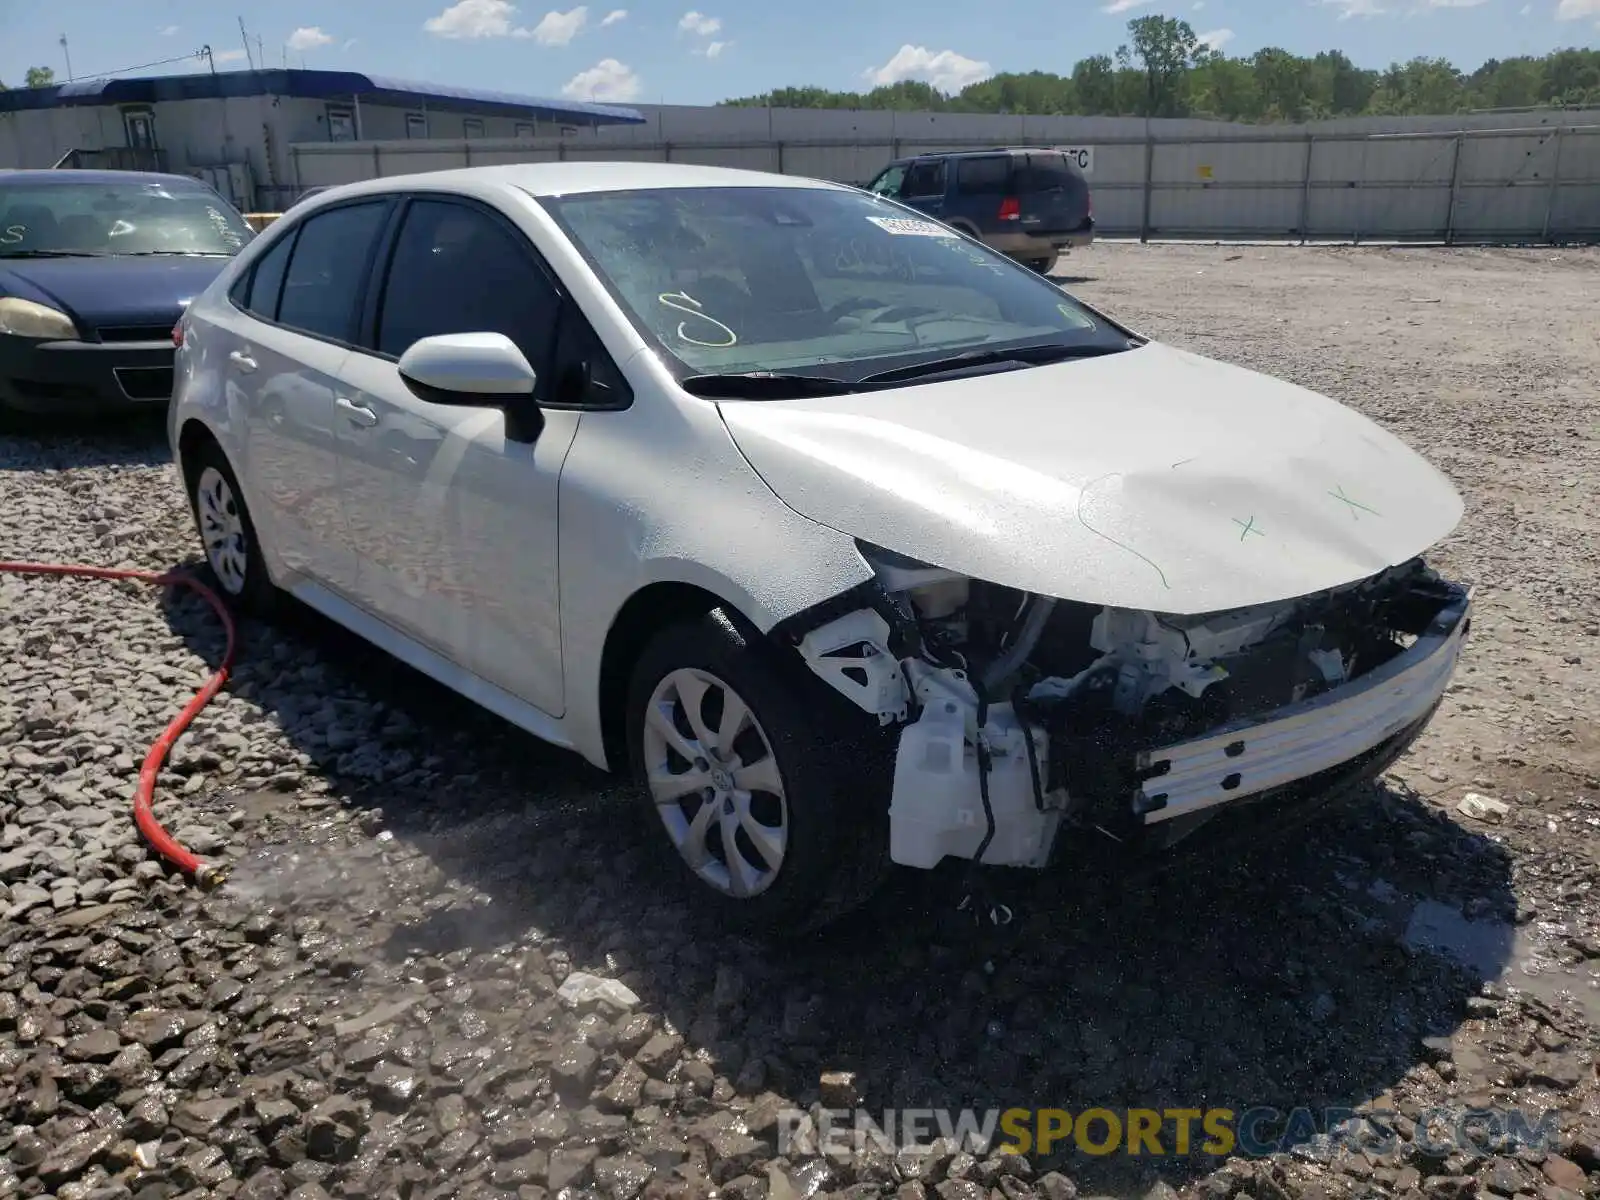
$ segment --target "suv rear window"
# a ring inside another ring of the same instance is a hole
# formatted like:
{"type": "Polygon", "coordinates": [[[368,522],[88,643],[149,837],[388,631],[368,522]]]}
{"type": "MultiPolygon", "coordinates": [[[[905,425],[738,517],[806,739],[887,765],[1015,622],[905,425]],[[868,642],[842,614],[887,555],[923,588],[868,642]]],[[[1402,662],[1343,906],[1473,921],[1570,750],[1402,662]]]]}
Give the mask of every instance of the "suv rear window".
{"type": "Polygon", "coordinates": [[[1000,195],[1010,191],[1012,161],[1009,155],[975,158],[965,158],[957,160],[957,193],[964,195],[1000,195]]]}
{"type": "Polygon", "coordinates": [[[1019,164],[1017,190],[1026,192],[1052,190],[1059,188],[1071,188],[1076,173],[1063,154],[1055,152],[1028,154],[1026,164],[1019,164]]]}

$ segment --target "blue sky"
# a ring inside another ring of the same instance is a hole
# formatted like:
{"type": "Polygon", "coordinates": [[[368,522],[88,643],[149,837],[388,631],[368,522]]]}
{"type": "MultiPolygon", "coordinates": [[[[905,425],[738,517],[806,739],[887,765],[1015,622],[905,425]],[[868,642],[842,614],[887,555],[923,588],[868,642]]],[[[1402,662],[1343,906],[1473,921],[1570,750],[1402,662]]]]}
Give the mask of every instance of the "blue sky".
{"type": "MultiPolygon", "coordinates": [[[[1150,12],[1182,17],[1229,53],[1247,54],[1269,44],[1304,53],[1337,47],[1365,66],[1421,55],[1443,56],[1470,70],[1485,59],[1600,44],[1600,0],[878,0],[807,0],[797,5],[764,0],[565,0],[513,3],[509,0],[280,0],[271,16],[259,6],[217,4],[216,0],[0,0],[0,80],[19,86],[28,65],[49,65],[64,79],[63,34],[76,76],[116,73],[212,46],[220,70],[247,66],[236,12],[244,11],[253,51],[258,36],[267,64],[353,69],[431,82],[603,100],[698,104],[784,85],[812,83],[844,90],[913,77],[953,89],[995,71],[1040,69],[1066,73],[1077,58],[1116,49],[1129,18],[1150,12]]],[[[204,68],[190,58],[141,71],[152,74],[204,68]]]]}

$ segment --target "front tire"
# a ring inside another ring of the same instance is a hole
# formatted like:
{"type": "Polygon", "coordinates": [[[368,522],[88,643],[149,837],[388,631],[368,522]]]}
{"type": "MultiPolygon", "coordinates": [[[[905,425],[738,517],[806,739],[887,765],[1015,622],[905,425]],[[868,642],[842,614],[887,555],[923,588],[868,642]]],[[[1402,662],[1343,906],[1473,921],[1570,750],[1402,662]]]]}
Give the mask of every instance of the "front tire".
{"type": "Polygon", "coordinates": [[[236,477],[221,448],[211,441],[197,449],[186,471],[190,504],[205,555],[210,584],[229,607],[239,613],[259,617],[269,617],[278,605],[279,593],[269,578],[258,537],[236,477]]]}
{"type": "Polygon", "coordinates": [[[874,743],[865,714],[840,711],[841,699],[782,659],[752,631],[743,631],[720,612],[661,631],[646,649],[633,673],[627,709],[627,742],[645,820],[692,896],[735,927],[783,935],[810,933],[869,899],[887,869],[887,758],[874,743]]]}

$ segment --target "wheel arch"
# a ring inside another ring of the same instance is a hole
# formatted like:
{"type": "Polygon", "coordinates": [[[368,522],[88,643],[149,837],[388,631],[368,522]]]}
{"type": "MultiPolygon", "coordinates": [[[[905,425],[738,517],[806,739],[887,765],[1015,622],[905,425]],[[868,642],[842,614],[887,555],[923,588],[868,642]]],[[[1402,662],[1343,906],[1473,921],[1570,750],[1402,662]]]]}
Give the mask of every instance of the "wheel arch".
{"type": "Polygon", "coordinates": [[[177,441],[177,460],[186,493],[192,492],[194,482],[192,475],[195,456],[202,447],[209,444],[221,448],[221,444],[215,433],[201,420],[191,417],[183,421],[177,441]]]}
{"type": "Polygon", "coordinates": [[[662,580],[646,584],[634,592],[619,609],[608,628],[601,655],[598,695],[601,749],[608,769],[625,769],[628,758],[626,743],[626,708],[629,682],[636,663],[651,639],[663,629],[721,609],[746,621],[735,605],[704,586],[677,580],[662,580]]]}
{"type": "Polygon", "coordinates": [[[796,688],[810,692],[818,703],[831,706],[841,698],[808,667],[798,651],[799,635],[839,609],[859,607],[869,585],[860,586],[773,623],[770,612],[763,621],[757,610],[730,598],[737,588],[672,578],[647,582],[631,594],[612,619],[602,647],[596,698],[601,766],[611,770],[624,769],[628,756],[625,737],[629,683],[636,664],[649,642],[663,629],[715,612],[721,613],[753,650],[769,653],[772,662],[791,665],[796,688]]]}

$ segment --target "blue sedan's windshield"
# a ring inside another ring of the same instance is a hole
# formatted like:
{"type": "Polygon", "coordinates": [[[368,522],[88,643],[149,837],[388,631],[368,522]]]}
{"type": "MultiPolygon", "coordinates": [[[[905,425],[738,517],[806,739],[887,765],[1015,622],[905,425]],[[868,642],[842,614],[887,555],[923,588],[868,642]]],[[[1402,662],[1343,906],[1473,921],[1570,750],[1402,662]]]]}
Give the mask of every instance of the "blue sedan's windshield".
{"type": "Polygon", "coordinates": [[[1086,310],[1047,280],[948,228],[870,194],[852,190],[758,186],[635,190],[546,197],[543,201],[638,328],[677,360],[680,371],[700,375],[806,371],[851,382],[898,362],[1021,345],[1107,352],[1128,347],[1128,336],[1086,310]]]}
{"type": "Polygon", "coordinates": [[[0,258],[46,255],[190,254],[230,256],[251,239],[252,232],[241,216],[215,193],[199,186],[166,180],[91,182],[72,179],[73,171],[61,171],[62,181],[7,184],[0,178],[0,258]]]}

